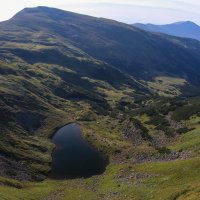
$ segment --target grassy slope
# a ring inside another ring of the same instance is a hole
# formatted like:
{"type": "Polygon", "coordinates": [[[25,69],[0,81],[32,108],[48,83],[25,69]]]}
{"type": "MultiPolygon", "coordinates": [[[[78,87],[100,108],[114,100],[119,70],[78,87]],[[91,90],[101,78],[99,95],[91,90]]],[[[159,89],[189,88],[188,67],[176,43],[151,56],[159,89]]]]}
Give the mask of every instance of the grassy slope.
{"type": "MultiPolygon", "coordinates": [[[[189,83],[198,84],[199,80],[199,50],[200,44],[198,41],[157,34],[149,33],[128,25],[111,20],[96,18],[51,8],[40,7],[33,9],[25,9],[10,20],[1,24],[0,28],[3,40],[11,42],[6,45],[12,52],[20,57],[25,59],[29,62],[34,62],[35,52],[29,52],[24,55],[23,51],[19,51],[19,46],[16,45],[18,41],[24,41],[21,47],[26,48],[32,41],[31,50],[40,50],[36,44],[42,42],[43,46],[49,45],[44,49],[49,50],[53,47],[59,45],[59,49],[62,48],[62,54],[65,50],[69,54],[74,54],[80,58],[80,52],[86,56],[90,55],[94,58],[108,63],[132,75],[136,78],[144,80],[151,80],[157,76],[172,76],[175,78],[186,78],[189,83]],[[20,30],[23,26],[23,32],[20,30]],[[27,59],[25,55],[29,55],[27,59]],[[188,76],[184,77],[186,73],[188,76]]],[[[47,55],[48,59],[56,60],[47,55]]],[[[63,61],[60,59],[55,61],[58,62],[63,61]]],[[[45,59],[40,57],[41,60],[45,59]]]]}
{"type": "MultiPolygon", "coordinates": [[[[41,104],[47,106],[48,112],[40,112],[47,117],[43,123],[43,126],[37,131],[36,136],[23,136],[18,133],[14,134],[10,138],[6,137],[5,141],[1,141],[1,150],[8,152],[23,159],[28,157],[31,163],[30,166],[33,173],[44,172],[49,171],[48,164],[51,160],[48,152],[52,147],[49,140],[44,139],[58,127],[63,126],[66,122],[75,121],[79,122],[83,130],[86,138],[94,144],[98,148],[110,156],[111,163],[104,175],[90,178],[90,179],[59,181],[46,180],[40,183],[20,182],[10,179],[1,178],[0,182],[4,184],[0,188],[0,192],[2,199],[52,199],[94,199],[100,198],[109,199],[175,199],[182,198],[195,199],[199,194],[197,189],[199,186],[198,181],[199,177],[198,172],[200,161],[198,158],[190,158],[182,161],[156,162],[137,164],[133,164],[131,158],[138,155],[151,152],[157,154],[157,151],[146,143],[141,144],[140,146],[134,147],[131,141],[122,134],[123,127],[126,121],[126,116],[123,111],[117,110],[125,117],[121,119],[114,118],[110,116],[97,115],[90,121],[85,121],[81,118],[92,109],[89,102],[85,101],[80,101],[72,102],[56,96],[52,95],[52,102],[41,104]],[[41,150],[36,148],[32,145],[40,147],[47,147],[46,154],[41,150]],[[10,144],[11,141],[16,144],[18,148],[13,148],[10,144]],[[43,162],[34,161],[36,157],[43,162]],[[69,118],[68,112],[73,113],[69,118]],[[54,113],[53,118],[50,113],[54,113]]],[[[159,108],[162,112],[162,106],[166,106],[168,101],[164,103],[159,99],[149,99],[138,103],[134,98],[135,106],[139,105],[139,109],[133,109],[133,113],[128,114],[135,116],[142,122],[142,124],[148,128],[152,136],[159,134],[155,127],[154,122],[148,123],[152,117],[151,112],[156,110],[161,115],[159,108]],[[141,103],[146,105],[142,111],[141,107],[141,103]]],[[[186,150],[189,148],[198,157],[196,146],[198,146],[198,116],[192,119],[188,119],[185,123],[189,126],[196,128],[194,131],[183,134],[174,141],[167,146],[173,151],[186,150]]],[[[115,110],[123,97],[132,99],[127,94],[131,93],[130,89],[115,90],[111,85],[104,84],[100,81],[95,81],[99,83],[97,86],[100,94],[105,94],[110,106],[115,110]]],[[[175,115],[180,112],[181,108],[177,107],[173,115],[175,115]]],[[[15,92],[14,90],[6,90],[5,93],[8,94],[15,92]]],[[[192,100],[190,103],[198,104],[198,100],[192,100]]],[[[127,104],[125,110],[132,105],[127,104]]],[[[39,79],[37,79],[37,84],[41,84],[39,79]]],[[[39,102],[43,99],[39,96],[39,102]]],[[[174,106],[170,105],[169,109],[174,106]]],[[[51,75],[51,71],[47,72],[51,75]]],[[[40,89],[43,86],[39,85],[40,89]]]]}
{"type": "MultiPolygon", "coordinates": [[[[62,199],[137,199],[195,199],[199,195],[198,172],[200,161],[198,157],[198,144],[199,132],[197,111],[199,110],[198,104],[199,100],[191,101],[187,106],[184,101],[158,97],[144,95],[145,88],[131,78],[103,62],[95,59],[88,55],[58,34],[56,38],[44,31],[38,32],[33,32],[28,29],[24,30],[23,34],[11,29],[8,33],[1,29],[1,37],[5,39],[1,44],[0,60],[1,83],[0,87],[1,123],[1,134],[0,151],[13,159],[20,159],[27,166],[31,177],[39,180],[45,177],[37,177],[38,174],[45,175],[50,169],[52,146],[49,137],[60,127],[67,123],[76,121],[81,125],[86,139],[110,157],[111,162],[105,174],[87,179],[59,181],[47,180],[37,183],[13,180],[9,178],[0,177],[0,193],[2,199],[62,199]],[[142,138],[138,145],[133,145],[131,131],[128,137],[124,132],[125,128],[133,128],[135,124],[154,140],[164,133],[167,144],[154,144],[150,139],[142,138]],[[188,128],[196,128],[181,135],[175,134],[178,130],[167,123],[165,117],[169,112],[173,112],[172,117],[179,122],[192,105],[192,111],[188,117],[183,119],[188,128]],[[168,150],[176,153],[182,151],[191,152],[187,158],[168,161],[164,160],[168,150]],[[134,160],[139,156],[147,156],[150,160],[134,160]],[[30,125],[34,118],[41,119],[30,125]],[[25,38],[27,33],[32,41],[25,38]],[[129,124],[130,118],[135,118],[131,123],[129,124]],[[157,162],[151,158],[157,158],[157,162]],[[196,118],[190,119],[191,115],[196,118]],[[163,153],[162,147],[166,148],[163,153]]],[[[174,78],[172,87],[169,83],[169,77],[161,77],[153,89],[157,88],[161,80],[163,84],[158,90],[164,92],[174,88],[177,84],[182,85],[184,80],[174,78]]],[[[129,30],[128,26],[120,24],[120,29],[124,27],[129,30]]],[[[181,91],[177,90],[176,95],[181,91]]]]}
{"type": "Polygon", "coordinates": [[[127,199],[146,200],[153,199],[157,200],[192,199],[198,199],[199,195],[199,172],[200,162],[199,157],[187,160],[170,162],[166,162],[131,165],[127,164],[113,165],[109,166],[105,174],[101,176],[93,177],[86,180],[81,179],[75,180],[58,181],[48,180],[38,183],[24,183],[24,189],[19,189],[8,186],[1,186],[0,189],[1,198],[10,200],[25,199],[29,200],[33,199],[37,200],[48,199],[58,199],[62,200],[77,199],[85,199],[85,198],[94,200],[99,198],[102,199],[127,199]]]}
{"type": "MultiPolygon", "coordinates": [[[[0,116],[1,122],[1,136],[0,149],[2,153],[7,155],[12,158],[24,160],[33,177],[39,172],[43,174],[49,170],[49,165],[51,161],[50,155],[53,147],[49,139],[58,128],[70,122],[75,121],[92,109],[94,113],[102,115],[107,112],[110,108],[104,93],[99,91],[107,89],[114,92],[118,90],[124,84],[129,84],[130,82],[124,74],[110,66],[100,61],[94,59],[82,53],[81,50],[76,49],[75,54],[71,49],[69,54],[64,48],[64,59],[68,61],[64,65],[55,64],[53,60],[49,61],[51,63],[44,63],[48,61],[48,57],[40,64],[40,58],[43,57],[45,49],[50,47],[40,44],[41,40],[37,45],[31,47],[32,43],[11,42],[12,44],[6,42],[0,47],[6,51],[1,54],[0,69],[2,76],[0,78],[1,83],[0,88],[0,100],[1,112],[0,116]],[[9,45],[20,47],[25,55],[31,53],[30,48],[39,54],[34,56],[36,60],[31,64],[9,52],[9,45]],[[113,77],[117,77],[118,81],[116,81],[113,77]]],[[[62,47],[54,45],[52,48],[56,51],[62,47]]],[[[132,87],[132,83],[126,86],[127,88],[132,87]]],[[[69,44],[66,46],[72,48],[69,44]]],[[[32,39],[36,36],[33,34],[32,39]]]]}
{"type": "MultiPolygon", "coordinates": [[[[117,199],[156,200],[178,200],[182,199],[187,200],[197,200],[200,194],[199,191],[199,180],[200,176],[199,174],[200,160],[198,155],[199,123],[199,118],[195,116],[185,121],[186,124],[195,130],[182,134],[168,144],[168,148],[173,151],[176,150],[188,150],[194,154],[186,159],[180,160],[155,162],[155,161],[134,164],[130,158],[123,159],[128,154],[132,156],[138,151],[143,152],[149,148],[148,146],[139,146],[134,149],[129,140],[126,140],[120,132],[120,127],[119,125],[113,129],[111,127],[115,121],[108,123],[111,120],[107,118],[97,118],[93,121],[89,122],[80,122],[86,136],[90,141],[90,132],[95,134],[91,141],[98,146],[103,149],[105,153],[112,155],[112,161],[103,175],[92,177],[88,179],[65,180],[63,181],[45,180],[39,183],[19,182],[9,179],[0,178],[0,181],[5,185],[0,187],[0,192],[2,199],[7,199],[11,200],[20,199],[57,199],[61,200],[78,199],[85,199],[85,198],[93,200],[98,199],[117,199]],[[116,148],[123,149],[120,154],[115,154],[116,148]]],[[[149,121],[151,117],[143,115],[139,117],[144,124],[149,121]]]]}

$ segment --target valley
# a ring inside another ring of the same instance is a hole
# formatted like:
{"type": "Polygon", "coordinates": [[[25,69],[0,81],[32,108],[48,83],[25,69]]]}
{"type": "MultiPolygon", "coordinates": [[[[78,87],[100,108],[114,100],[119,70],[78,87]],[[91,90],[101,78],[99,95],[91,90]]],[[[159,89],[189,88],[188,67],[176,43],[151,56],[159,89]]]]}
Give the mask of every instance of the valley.
{"type": "Polygon", "coordinates": [[[200,163],[200,147],[199,143],[200,135],[200,67],[200,42],[192,39],[182,38],[148,32],[132,26],[112,20],[87,16],[48,7],[25,8],[10,20],[0,23],[0,151],[0,198],[4,200],[71,200],[92,199],[119,200],[123,199],[132,200],[196,200],[200,195],[199,173],[200,163]],[[64,178],[56,180],[49,177],[52,171],[53,154],[56,146],[52,141],[54,134],[67,124],[77,123],[82,131],[81,136],[90,146],[109,159],[107,167],[96,175],[85,178],[82,174],[75,178],[64,178]]]}

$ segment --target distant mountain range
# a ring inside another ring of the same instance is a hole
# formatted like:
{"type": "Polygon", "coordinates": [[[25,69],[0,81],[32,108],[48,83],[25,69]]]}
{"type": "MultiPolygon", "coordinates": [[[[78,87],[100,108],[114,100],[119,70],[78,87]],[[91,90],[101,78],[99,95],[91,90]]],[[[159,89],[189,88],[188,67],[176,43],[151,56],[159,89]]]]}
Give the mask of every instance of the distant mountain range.
{"type": "Polygon", "coordinates": [[[181,37],[190,38],[198,40],[200,40],[200,26],[190,21],[186,21],[184,22],[180,22],[169,24],[163,25],[147,24],[143,24],[139,23],[133,24],[135,26],[139,28],[147,31],[164,33],[170,35],[181,37]]]}

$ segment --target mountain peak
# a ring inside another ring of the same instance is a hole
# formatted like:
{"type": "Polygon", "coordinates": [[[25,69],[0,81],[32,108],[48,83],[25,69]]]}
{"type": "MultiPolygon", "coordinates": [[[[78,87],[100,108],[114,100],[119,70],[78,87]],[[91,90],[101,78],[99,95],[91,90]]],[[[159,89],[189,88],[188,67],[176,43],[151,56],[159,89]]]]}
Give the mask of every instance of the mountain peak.
{"type": "MultiPolygon", "coordinates": [[[[182,21],[180,22],[176,22],[172,24],[174,25],[186,25],[199,26],[197,24],[191,21],[182,21]]],[[[170,24],[169,23],[169,25],[170,25],[170,24]]]]}
{"type": "Polygon", "coordinates": [[[190,38],[198,40],[200,40],[200,26],[199,26],[195,23],[191,21],[180,21],[182,22],[177,22],[170,24],[163,25],[147,24],[140,24],[138,23],[133,25],[144,30],[152,32],[157,32],[162,33],[179,37],[190,38]]]}
{"type": "Polygon", "coordinates": [[[68,12],[60,9],[49,7],[43,6],[39,6],[37,7],[27,7],[20,11],[19,13],[28,13],[43,12],[48,12],[46,13],[53,12],[68,12]]]}
{"type": "Polygon", "coordinates": [[[25,17],[32,16],[42,16],[46,18],[47,17],[51,18],[55,18],[56,20],[61,19],[63,19],[67,17],[73,16],[74,17],[79,15],[72,12],[67,11],[55,8],[47,7],[43,6],[39,6],[37,7],[33,7],[25,8],[16,14],[13,18],[14,19],[24,19],[25,17]]]}

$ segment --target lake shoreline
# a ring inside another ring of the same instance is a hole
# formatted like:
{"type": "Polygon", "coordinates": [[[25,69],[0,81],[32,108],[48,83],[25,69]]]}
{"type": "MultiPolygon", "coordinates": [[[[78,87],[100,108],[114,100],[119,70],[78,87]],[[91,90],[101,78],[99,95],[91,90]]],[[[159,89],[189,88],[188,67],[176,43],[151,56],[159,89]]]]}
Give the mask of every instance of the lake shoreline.
{"type": "Polygon", "coordinates": [[[51,169],[49,173],[48,178],[56,180],[72,179],[81,178],[88,178],[94,175],[99,175],[103,173],[106,169],[106,167],[109,163],[109,158],[100,152],[99,152],[97,148],[87,141],[82,132],[79,124],[74,122],[68,123],[64,126],[63,126],[52,134],[52,143],[54,143],[55,147],[52,152],[52,158],[51,169]]]}

